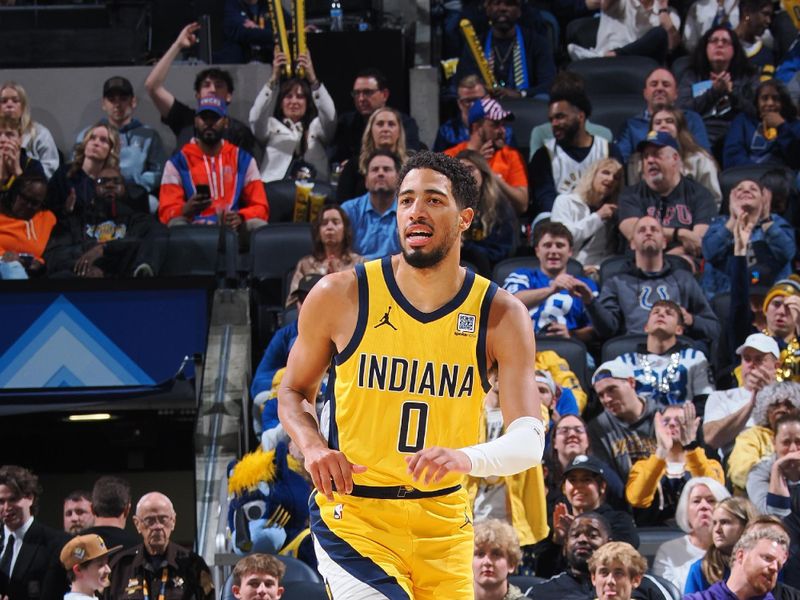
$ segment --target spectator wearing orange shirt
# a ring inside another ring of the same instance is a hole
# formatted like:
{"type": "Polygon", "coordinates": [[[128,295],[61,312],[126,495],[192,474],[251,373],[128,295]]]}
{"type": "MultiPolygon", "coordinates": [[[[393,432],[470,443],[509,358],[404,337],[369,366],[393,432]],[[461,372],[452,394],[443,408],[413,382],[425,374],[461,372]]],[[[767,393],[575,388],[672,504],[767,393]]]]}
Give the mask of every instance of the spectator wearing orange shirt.
{"type": "Polygon", "coordinates": [[[199,99],[195,117],[195,137],[171,157],[165,166],[160,191],[158,217],[167,226],[194,224],[210,224],[223,223],[236,231],[244,223],[248,231],[266,224],[269,212],[266,196],[255,159],[241,148],[223,140],[223,135],[228,123],[226,102],[214,97],[207,97],[199,99]]]}
{"type": "Polygon", "coordinates": [[[29,273],[41,272],[44,261],[42,255],[56,221],[56,216],[50,211],[43,208],[47,193],[47,182],[43,175],[23,175],[16,179],[9,192],[0,203],[0,279],[27,279],[29,273]]]}
{"type": "Polygon", "coordinates": [[[522,214],[528,207],[528,181],[525,164],[520,154],[517,150],[506,145],[506,137],[505,124],[515,118],[513,113],[503,109],[500,103],[488,96],[475,101],[470,107],[468,115],[469,139],[446,150],[445,154],[455,157],[464,149],[471,149],[479,152],[485,157],[496,177],[502,193],[506,196],[518,214],[522,214]]]}

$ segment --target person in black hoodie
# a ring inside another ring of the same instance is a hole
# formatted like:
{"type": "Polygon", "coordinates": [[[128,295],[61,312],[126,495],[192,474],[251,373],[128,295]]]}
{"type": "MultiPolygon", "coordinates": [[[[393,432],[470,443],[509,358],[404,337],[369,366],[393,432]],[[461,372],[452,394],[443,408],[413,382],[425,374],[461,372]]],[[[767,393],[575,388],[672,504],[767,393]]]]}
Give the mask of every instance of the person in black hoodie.
{"type": "Polygon", "coordinates": [[[150,215],[132,210],[126,202],[127,195],[124,181],[118,167],[107,167],[102,169],[96,182],[95,195],[82,213],[72,213],[58,222],[51,235],[45,254],[49,277],[80,277],[95,278],[129,276],[139,264],[146,261],[142,258],[143,242],[152,238],[166,229],[150,215]]]}

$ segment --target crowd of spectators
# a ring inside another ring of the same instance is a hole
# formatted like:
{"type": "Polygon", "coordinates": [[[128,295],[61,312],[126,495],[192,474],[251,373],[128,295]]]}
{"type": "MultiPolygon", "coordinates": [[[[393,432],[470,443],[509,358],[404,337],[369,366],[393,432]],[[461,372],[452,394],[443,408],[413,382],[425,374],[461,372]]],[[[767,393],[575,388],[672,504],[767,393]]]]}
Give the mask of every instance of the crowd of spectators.
{"type": "MultiPolygon", "coordinates": [[[[778,589],[774,577],[800,538],[800,287],[796,272],[800,133],[797,116],[797,49],[775,23],[789,17],[767,1],[668,3],[663,0],[565,1],[484,0],[444,3],[443,58],[459,58],[458,67],[442,89],[443,104],[453,101],[431,146],[464,162],[480,189],[477,214],[461,245],[467,266],[495,281],[527,306],[539,341],[573,341],[587,367],[547,349],[537,356],[537,381],[550,429],[545,464],[519,476],[469,482],[476,514],[476,597],[516,598],[527,592],[506,584],[513,570],[551,579],[527,594],[599,598],[657,597],[661,577],[696,598],[719,598],[735,589],[754,597],[767,584],[753,575],[752,557],[769,544],[768,584],[776,598],[800,580],[787,570],[778,589]],[[644,109],[634,108],[617,132],[591,121],[594,97],[568,61],[633,56],[655,59],[642,88],[644,109]],[[637,551],[639,526],[670,527],[682,533],[660,547],[649,575],[637,551]],[[510,101],[547,103],[547,121],[525,132],[514,128],[510,101]],[[595,45],[566,44],[566,24],[597,16],[595,45]],[[483,57],[478,62],[453,26],[461,15],[473,21],[483,57]],[[761,167],[722,185],[731,167],[761,167]],[[527,258],[498,277],[496,267],[515,255],[527,258]]],[[[297,309],[321,276],[400,251],[395,221],[397,176],[408,156],[426,146],[414,118],[390,106],[390,85],[382,72],[365,63],[352,82],[352,106],[335,105],[307,52],[295,58],[293,78],[284,74],[292,59],[273,47],[270,27],[258,2],[227,2],[225,50],[233,61],[268,60],[273,66],[243,121],[229,113],[236,82],[225,68],[200,69],[191,102],[185,104],[164,86],[169,70],[182,51],[197,44],[198,24],[187,25],[150,72],[144,88],[176,139],[166,141],[134,116],[139,101],[129,80],[115,75],[99,85],[103,117],[83,128],[74,148],[58,150],[48,130],[32,119],[26,91],[13,81],[0,84],[0,278],[157,276],[164,241],[173,227],[216,225],[248,237],[271,220],[265,183],[307,178],[337,186],[311,223],[312,247],[287,280],[286,309],[297,309]]],[[[83,540],[93,558],[109,562],[113,589],[160,555],[165,573],[179,563],[202,597],[209,594],[207,568],[168,539],[176,518],[169,499],[155,492],[142,498],[134,511],[141,547],[116,539],[112,521],[132,508],[85,522],[87,495],[71,494],[68,532],[99,534],[110,550],[118,542],[129,549],[97,555],[97,539],[83,540]]],[[[263,411],[261,442],[269,448],[286,439],[276,419],[274,389],[298,330],[292,319],[273,336],[252,383],[251,394],[263,411]]],[[[38,530],[30,524],[38,492],[33,474],[0,468],[0,505],[17,502],[21,511],[4,511],[4,550],[38,530]]],[[[487,394],[484,438],[500,435],[502,389],[487,394]]],[[[248,584],[248,574],[267,572],[277,590],[282,572],[272,566],[250,565],[234,577],[234,595],[248,584]]],[[[85,563],[62,560],[77,586],[85,563]]],[[[64,537],[39,534],[56,558],[64,537]]],[[[49,567],[32,580],[45,591],[55,570],[49,567]]],[[[18,555],[0,551],[0,571],[18,555]]]]}

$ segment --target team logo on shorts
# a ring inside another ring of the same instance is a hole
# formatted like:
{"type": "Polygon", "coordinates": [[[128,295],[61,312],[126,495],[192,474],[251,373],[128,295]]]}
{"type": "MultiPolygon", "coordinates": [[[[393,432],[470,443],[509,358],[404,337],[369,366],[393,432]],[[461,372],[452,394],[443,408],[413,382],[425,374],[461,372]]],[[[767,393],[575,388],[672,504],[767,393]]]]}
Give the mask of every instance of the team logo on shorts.
{"type": "Polygon", "coordinates": [[[334,507],[333,515],[334,519],[340,520],[342,519],[343,505],[344,504],[339,504],[334,507]]]}
{"type": "Polygon", "coordinates": [[[476,316],[471,314],[459,313],[457,320],[456,335],[467,335],[475,333],[476,325],[476,316]]]}

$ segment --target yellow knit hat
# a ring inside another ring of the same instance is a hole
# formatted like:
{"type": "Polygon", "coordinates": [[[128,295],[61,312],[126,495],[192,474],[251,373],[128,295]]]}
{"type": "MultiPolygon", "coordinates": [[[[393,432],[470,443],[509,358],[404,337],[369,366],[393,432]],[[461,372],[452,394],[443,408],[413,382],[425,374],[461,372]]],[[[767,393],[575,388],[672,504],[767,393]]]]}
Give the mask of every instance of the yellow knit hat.
{"type": "Polygon", "coordinates": [[[765,297],[762,308],[762,310],[766,313],[767,308],[772,299],[778,296],[783,296],[800,295],[800,276],[793,274],[788,277],[788,278],[777,281],[769,291],[765,297]]]}

